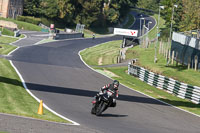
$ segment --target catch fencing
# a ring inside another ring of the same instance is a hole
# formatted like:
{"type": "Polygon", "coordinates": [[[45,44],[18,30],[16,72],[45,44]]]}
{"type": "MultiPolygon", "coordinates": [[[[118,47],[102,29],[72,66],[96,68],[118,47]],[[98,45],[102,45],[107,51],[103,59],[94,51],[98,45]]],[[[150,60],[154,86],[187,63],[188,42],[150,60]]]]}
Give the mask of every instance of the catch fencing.
{"type": "Polygon", "coordinates": [[[155,87],[166,91],[171,94],[173,94],[180,98],[185,99],[187,99],[193,102],[194,103],[199,104],[200,102],[200,87],[194,86],[180,82],[171,78],[166,77],[155,73],[151,72],[148,70],[144,68],[130,64],[128,66],[128,74],[139,78],[141,80],[152,86],[156,86],[155,87]]]}
{"type": "Polygon", "coordinates": [[[184,34],[173,32],[172,40],[171,51],[171,56],[173,51],[174,51],[175,55],[175,60],[182,64],[187,65],[189,64],[192,68],[195,66],[195,60],[197,60],[197,67],[200,71],[200,40],[189,36],[184,35],[184,34]]]}

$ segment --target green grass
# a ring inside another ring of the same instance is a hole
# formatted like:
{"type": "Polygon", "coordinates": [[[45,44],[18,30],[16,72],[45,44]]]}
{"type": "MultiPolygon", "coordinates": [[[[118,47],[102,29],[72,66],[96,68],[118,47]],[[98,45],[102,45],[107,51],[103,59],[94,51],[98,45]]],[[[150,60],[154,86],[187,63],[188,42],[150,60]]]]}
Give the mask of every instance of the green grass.
{"type": "Polygon", "coordinates": [[[14,36],[14,32],[12,32],[12,31],[5,28],[0,28],[0,30],[2,33],[2,35],[14,36]]]}
{"type": "MultiPolygon", "coordinates": [[[[153,43],[151,47],[147,49],[139,48],[138,46],[130,49],[127,52],[127,58],[137,58],[138,60],[137,65],[144,67],[152,71],[163,75],[180,81],[185,83],[197,86],[200,86],[200,81],[199,83],[200,76],[200,72],[192,70],[192,69],[187,70],[187,66],[183,66],[179,64],[178,66],[174,65],[177,63],[171,64],[168,65],[170,66],[166,66],[166,62],[167,62],[163,55],[159,55],[157,52],[158,62],[156,63],[154,63],[154,57],[155,53],[154,49],[154,45],[153,43]],[[153,56],[148,56],[151,55],[153,56]]],[[[158,52],[158,50],[156,51],[158,52]]]]}
{"type": "Polygon", "coordinates": [[[8,44],[18,40],[17,38],[13,38],[0,36],[0,44],[8,44]]]}
{"type": "MultiPolygon", "coordinates": [[[[200,105],[195,104],[187,100],[179,98],[171,94],[170,94],[163,90],[158,89],[145,83],[134,77],[127,74],[127,67],[122,67],[98,68],[97,65],[94,69],[113,78],[118,80],[123,84],[138,91],[170,104],[178,107],[196,114],[200,115],[199,109],[200,105]],[[102,70],[107,70],[113,73],[118,76],[111,76],[104,71],[102,70]]],[[[193,82],[190,80],[196,80],[198,83],[199,76],[194,76],[198,74],[191,70],[186,70],[180,66],[179,67],[175,67],[171,66],[167,67],[165,66],[166,62],[163,56],[159,55],[158,56],[159,59],[157,64],[153,63],[154,57],[154,48],[153,46],[148,49],[144,49],[140,48],[137,46],[128,51],[131,56],[129,54],[130,57],[139,59],[138,65],[144,66],[144,67],[149,69],[151,68],[152,70],[167,76],[174,75],[172,76],[180,75],[176,78],[186,78],[184,79],[189,81],[187,82],[193,82]],[[190,79],[190,78],[194,78],[195,79],[190,79]]],[[[106,50],[107,46],[107,43],[103,44],[101,44],[101,46],[92,47],[81,52],[81,55],[83,59],[87,64],[91,65],[95,64],[96,65],[98,64],[96,63],[98,59],[97,57],[101,57],[100,52],[98,51],[106,50]],[[97,58],[93,58],[94,55],[97,58]]],[[[106,58],[109,57],[111,61],[112,60],[111,56],[106,56],[106,58]]],[[[112,46],[108,48],[112,49],[112,46]]],[[[104,62],[102,65],[106,65],[104,62]]],[[[119,49],[119,44],[118,47],[119,49]]]]}
{"type": "Polygon", "coordinates": [[[114,41],[106,43],[96,46],[97,47],[87,48],[86,52],[81,52],[81,54],[86,62],[90,65],[98,65],[102,63],[102,65],[115,64],[117,61],[117,57],[119,54],[120,46],[122,42],[123,41],[114,41]]]}
{"type": "MultiPolygon", "coordinates": [[[[61,122],[67,123],[69,122],[57,116],[45,109],[44,110],[44,114],[42,115],[38,115],[37,113],[39,105],[39,104],[34,98],[30,96],[24,88],[20,79],[8,60],[0,58],[0,69],[1,67],[0,74],[0,112],[5,113],[13,114],[30,117],[46,120],[61,122]]],[[[16,48],[16,47],[10,45],[0,44],[1,48],[0,49],[0,54],[6,54],[16,48]]],[[[13,39],[12,37],[10,40],[9,41],[13,39]]],[[[5,42],[3,41],[1,40],[1,42],[5,42]]]]}
{"type": "Polygon", "coordinates": [[[16,25],[17,23],[18,28],[21,29],[35,31],[41,31],[42,28],[36,25],[29,23],[21,21],[19,21],[9,18],[4,18],[0,17],[0,20],[4,20],[14,22],[16,25]]]}
{"type": "Polygon", "coordinates": [[[199,108],[200,110],[200,105],[196,104],[193,103],[187,100],[182,99],[168,93],[163,90],[158,89],[143,82],[137,78],[134,77],[127,74],[127,67],[118,67],[114,68],[105,68],[108,70],[121,77],[114,77],[114,79],[121,81],[119,82],[133,89],[148,95],[153,97],[157,99],[165,102],[178,107],[196,114],[200,115],[199,108]]]}

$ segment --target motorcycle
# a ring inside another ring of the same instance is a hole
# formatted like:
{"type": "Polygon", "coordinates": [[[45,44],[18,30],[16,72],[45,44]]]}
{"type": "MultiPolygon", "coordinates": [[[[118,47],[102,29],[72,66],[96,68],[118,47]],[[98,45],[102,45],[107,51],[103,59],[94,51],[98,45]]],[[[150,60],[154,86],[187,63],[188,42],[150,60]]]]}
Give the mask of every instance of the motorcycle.
{"type": "Polygon", "coordinates": [[[105,90],[102,95],[97,94],[95,97],[96,98],[92,101],[92,105],[91,114],[95,114],[96,116],[100,116],[102,113],[103,112],[112,104],[113,98],[113,93],[111,91],[105,90]]]}

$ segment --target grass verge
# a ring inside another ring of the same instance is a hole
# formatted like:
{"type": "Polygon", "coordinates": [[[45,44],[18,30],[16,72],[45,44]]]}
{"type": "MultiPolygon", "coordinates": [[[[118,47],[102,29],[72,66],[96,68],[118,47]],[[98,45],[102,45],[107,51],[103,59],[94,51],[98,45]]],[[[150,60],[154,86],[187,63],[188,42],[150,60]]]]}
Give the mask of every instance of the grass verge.
{"type": "MultiPolygon", "coordinates": [[[[37,112],[39,105],[39,103],[32,97],[25,90],[19,77],[11,65],[8,60],[0,58],[0,69],[1,67],[0,74],[0,112],[4,113],[13,114],[30,117],[46,120],[54,121],[58,122],[71,123],[57,116],[45,109],[44,110],[44,114],[42,115],[38,115],[37,112]]],[[[11,51],[16,48],[15,46],[0,44],[1,48],[0,49],[0,54],[7,54],[11,51]]],[[[0,41],[6,43],[14,41],[13,40],[13,38],[6,38],[5,41],[0,41]]]]}
{"type": "MultiPolygon", "coordinates": [[[[200,115],[199,109],[200,105],[195,104],[187,100],[179,98],[162,90],[156,88],[145,83],[134,77],[127,74],[127,67],[119,67],[101,68],[97,67],[93,68],[100,72],[105,70],[109,71],[113,73],[118,76],[111,76],[108,74],[106,75],[118,80],[123,84],[138,91],[148,95],[165,102],[170,104],[188,111],[196,114],[200,115]]],[[[158,67],[160,67],[160,70],[165,70],[166,72],[164,73],[172,74],[176,75],[179,71],[179,69],[171,67],[165,67],[165,60],[160,54],[159,61],[156,65],[153,61],[154,56],[150,56],[148,55],[152,55],[153,47],[145,50],[138,47],[135,47],[131,50],[134,50],[134,53],[135,57],[139,58],[140,64],[145,63],[142,65],[158,70],[158,67]],[[169,70],[174,70],[172,71],[169,70]]],[[[106,43],[102,44],[99,48],[98,46],[89,48],[90,49],[86,49],[80,53],[83,59],[86,63],[90,65],[93,64],[98,61],[98,58],[92,58],[93,56],[100,57],[102,56],[98,55],[98,51],[104,50],[105,53],[107,50],[106,48],[108,44],[106,43]]],[[[191,73],[189,72],[185,72],[186,74],[191,73]]],[[[112,61],[112,58],[108,59],[112,61]]],[[[183,72],[181,71],[180,71],[181,74],[183,72]]],[[[104,65],[106,64],[101,64],[104,65]]],[[[185,77],[187,76],[182,76],[185,77]]]]}
{"type": "MultiPolygon", "coordinates": [[[[0,36],[0,44],[8,44],[18,40],[17,38],[13,38],[9,37],[0,36]]],[[[6,46],[7,45],[3,46],[6,47],[6,46]]],[[[3,49],[0,50],[3,51],[3,49]]]]}
{"type": "Polygon", "coordinates": [[[117,57],[119,54],[120,46],[122,42],[123,41],[111,41],[113,42],[106,43],[99,45],[96,46],[91,48],[87,48],[85,52],[81,54],[83,54],[83,59],[90,65],[102,65],[115,64],[117,61],[117,57]]]}

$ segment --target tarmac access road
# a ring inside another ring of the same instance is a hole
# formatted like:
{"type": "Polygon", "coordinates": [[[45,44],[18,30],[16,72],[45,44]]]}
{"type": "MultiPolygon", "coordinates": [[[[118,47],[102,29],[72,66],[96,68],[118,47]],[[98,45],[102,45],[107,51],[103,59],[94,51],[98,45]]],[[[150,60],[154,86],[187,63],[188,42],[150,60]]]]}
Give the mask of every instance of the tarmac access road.
{"type": "MultiPolygon", "coordinates": [[[[88,68],[81,60],[78,54],[80,50],[105,42],[113,40],[122,39],[114,35],[114,37],[98,38],[94,39],[96,40],[88,39],[65,40],[38,45],[33,46],[23,47],[12,53],[11,60],[23,77],[27,86],[34,95],[43,100],[45,104],[58,113],[80,124],[83,129],[89,129],[95,132],[114,133],[189,133],[199,133],[200,129],[200,118],[148,97],[135,91],[120,85],[119,90],[119,97],[116,108],[110,108],[104,112],[102,116],[98,117],[90,114],[92,98],[104,84],[111,83],[112,80],[88,68]]],[[[24,123],[22,127],[26,127],[29,123],[24,123]]],[[[50,130],[49,129],[48,133],[55,132],[50,130]]],[[[68,130],[64,132],[74,132],[72,131],[68,130]]],[[[32,123],[32,128],[36,129],[32,123]]]]}

